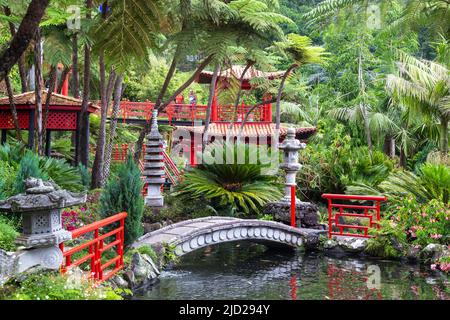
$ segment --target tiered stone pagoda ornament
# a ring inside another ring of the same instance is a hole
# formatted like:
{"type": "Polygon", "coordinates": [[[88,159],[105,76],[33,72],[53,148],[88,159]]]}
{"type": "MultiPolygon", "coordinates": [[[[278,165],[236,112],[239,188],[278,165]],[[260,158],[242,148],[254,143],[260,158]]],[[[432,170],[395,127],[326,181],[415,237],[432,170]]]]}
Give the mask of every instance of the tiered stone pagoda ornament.
{"type": "Polygon", "coordinates": [[[164,200],[161,191],[161,186],[165,183],[164,160],[163,154],[164,150],[164,140],[158,129],[157,118],[158,114],[157,110],[153,110],[151,130],[147,137],[144,159],[144,175],[146,178],[145,182],[147,183],[147,195],[145,198],[145,205],[154,208],[159,208],[163,207],[164,200]]]}
{"type": "Polygon", "coordinates": [[[0,212],[5,212],[18,214],[22,214],[22,234],[16,239],[16,243],[24,249],[14,253],[0,252],[0,279],[8,274],[22,272],[32,267],[39,266],[51,269],[59,269],[63,259],[62,253],[59,248],[59,244],[72,238],[71,233],[63,229],[62,224],[61,209],[81,204],[86,202],[86,194],[76,194],[61,189],[56,185],[50,182],[44,182],[40,179],[30,178],[25,181],[26,190],[25,193],[16,195],[4,201],[0,201],[0,212]]]}
{"type": "MultiPolygon", "coordinates": [[[[301,143],[295,136],[296,132],[294,128],[289,128],[287,132],[287,136],[283,142],[279,147],[283,152],[283,162],[280,166],[280,169],[284,170],[286,174],[285,187],[285,195],[280,201],[268,203],[264,208],[264,213],[272,215],[275,219],[289,224],[291,220],[291,187],[296,185],[296,174],[302,167],[298,160],[299,150],[306,148],[306,143],[301,143]]],[[[318,208],[315,204],[301,201],[296,196],[295,200],[296,206],[296,225],[306,228],[323,229],[323,226],[319,222],[318,208]]]]}
{"type": "MultiPolygon", "coordinates": [[[[296,176],[297,172],[301,169],[302,165],[298,161],[298,154],[300,149],[304,149],[306,145],[295,138],[295,133],[296,133],[294,128],[289,128],[287,132],[287,137],[279,147],[279,149],[283,150],[284,155],[283,158],[284,162],[280,165],[280,169],[284,170],[286,172],[285,193],[285,197],[281,200],[290,204],[291,200],[291,186],[296,186],[296,176]]],[[[299,199],[295,198],[297,203],[299,203],[299,199]]]]}

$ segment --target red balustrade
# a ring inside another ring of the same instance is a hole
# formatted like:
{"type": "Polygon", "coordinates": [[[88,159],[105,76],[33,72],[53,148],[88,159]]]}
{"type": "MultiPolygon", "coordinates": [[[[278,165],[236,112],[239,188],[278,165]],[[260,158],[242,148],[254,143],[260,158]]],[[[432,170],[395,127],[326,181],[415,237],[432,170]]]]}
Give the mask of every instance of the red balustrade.
{"type": "Polygon", "coordinates": [[[330,239],[333,235],[358,237],[367,238],[372,238],[368,234],[369,229],[374,227],[379,228],[380,214],[380,203],[387,200],[387,198],[383,196],[370,196],[352,195],[330,194],[323,194],[322,197],[328,200],[328,220],[329,224],[328,229],[328,235],[330,239]],[[346,223],[341,221],[347,217],[353,218],[359,220],[366,219],[366,225],[356,225],[346,223]],[[343,203],[345,204],[333,202],[336,200],[356,201],[372,202],[372,205],[351,204],[343,203]],[[354,233],[348,233],[344,231],[348,229],[360,230],[363,233],[352,232],[354,233]],[[344,212],[344,210],[353,210],[350,212],[344,212]],[[358,214],[357,210],[363,211],[358,214]],[[339,231],[333,231],[337,229],[339,231]]]}
{"type": "Polygon", "coordinates": [[[101,283],[107,280],[123,268],[124,244],[124,226],[127,213],[123,212],[72,231],[72,240],[81,238],[85,234],[93,233],[93,237],[78,245],[70,248],[66,252],[64,243],[60,243],[60,248],[63,253],[65,261],[61,267],[61,273],[66,273],[69,268],[82,265],[84,263],[90,261],[90,278],[97,284],[101,283]],[[103,253],[116,247],[116,256],[106,261],[102,262],[103,253]],[[115,223],[119,221],[119,227],[100,235],[102,229],[115,223]],[[74,261],[71,259],[75,254],[87,249],[88,253],[82,257],[74,261]],[[114,239],[109,238],[114,237],[114,239]]]}
{"type": "MultiPolygon", "coordinates": [[[[272,105],[268,103],[255,108],[255,107],[242,104],[235,110],[233,106],[216,106],[216,110],[212,110],[214,115],[211,121],[228,122],[233,119],[238,122],[244,121],[243,120],[249,112],[248,121],[253,122],[272,122],[272,116],[271,111],[272,105]]],[[[207,106],[203,105],[178,104],[174,103],[167,106],[163,111],[159,112],[159,118],[166,118],[170,124],[175,120],[192,121],[192,124],[199,120],[206,120],[207,106]]],[[[142,119],[148,121],[151,119],[153,109],[155,104],[151,102],[137,102],[121,101],[121,112],[119,116],[125,124],[128,119],[142,119]]]]}

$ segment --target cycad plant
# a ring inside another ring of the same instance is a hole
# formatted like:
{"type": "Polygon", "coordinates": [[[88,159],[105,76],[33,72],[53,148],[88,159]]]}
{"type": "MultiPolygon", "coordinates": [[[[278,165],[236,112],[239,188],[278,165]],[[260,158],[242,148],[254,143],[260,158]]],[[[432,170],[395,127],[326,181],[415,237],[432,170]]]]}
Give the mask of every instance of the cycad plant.
{"type": "Polygon", "coordinates": [[[238,144],[233,146],[230,144],[225,144],[223,148],[223,159],[226,160],[226,153],[232,151],[234,152],[231,163],[224,161],[219,162],[224,164],[213,163],[212,158],[206,159],[207,164],[203,164],[185,174],[183,181],[177,188],[176,195],[190,199],[206,199],[210,201],[210,205],[214,207],[218,212],[223,212],[227,215],[232,215],[238,213],[250,214],[259,212],[262,207],[270,201],[278,200],[282,196],[281,187],[274,176],[264,175],[262,171],[265,167],[260,161],[250,161],[256,154],[251,152],[248,147],[244,147],[238,144]],[[243,154],[242,161],[237,161],[243,154]]]}

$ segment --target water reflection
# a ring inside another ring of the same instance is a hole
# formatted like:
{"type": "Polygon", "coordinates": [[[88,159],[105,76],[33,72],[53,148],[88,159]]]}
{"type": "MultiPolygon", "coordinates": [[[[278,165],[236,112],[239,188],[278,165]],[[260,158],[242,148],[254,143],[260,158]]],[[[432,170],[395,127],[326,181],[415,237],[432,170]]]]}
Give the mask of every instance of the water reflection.
{"type": "Polygon", "coordinates": [[[273,249],[247,242],[238,242],[209,247],[186,255],[175,268],[163,272],[158,283],[142,292],[136,293],[135,297],[141,299],[249,299],[253,300],[278,299],[303,300],[310,299],[370,299],[374,300],[385,299],[449,299],[450,295],[449,277],[441,274],[428,272],[417,265],[409,265],[404,263],[389,261],[351,258],[331,258],[315,253],[305,253],[273,249]],[[380,271],[380,286],[376,288],[366,285],[371,274],[367,272],[370,266],[376,266],[380,271]]]}

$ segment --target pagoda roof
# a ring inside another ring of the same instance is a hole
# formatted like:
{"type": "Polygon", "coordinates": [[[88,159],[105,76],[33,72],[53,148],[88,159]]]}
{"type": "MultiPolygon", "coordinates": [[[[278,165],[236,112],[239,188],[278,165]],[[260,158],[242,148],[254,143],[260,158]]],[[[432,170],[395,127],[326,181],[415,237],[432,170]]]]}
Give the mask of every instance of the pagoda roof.
{"type": "MultiPolygon", "coordinates": [[[[52,93],[50,101],[50,106],[67,107],[72,107],[71,110],[74,107],[77,107],[81,109],[82,104],[82,100],[67,96],[62,95],[57,93],[52,93]]],[[[36,104],[36,100],[35,91],[31,91],[25,93],[14,95],[14,102],[17,107],[24,106],[33,106],[36,104]]],[[[88,107],[89,112],[95,112],[99,107],[98,105],[92,102],[89,102],[88,107]]],[[[5,98],[0,98],[0,106],[9,106],[10,102],[8,97],[3,97],[5,98]]],[[[42,102],[44,105],[47,98],[47,90],[43,89],[42,92],[42,102]]]]}
{"type": "MultiPolygon", "coordinates": [[[[258,70],[254,67],[250,67],[245,74],[243,80],[247,82],[254,78],[265,78],[271,80],[279,78],[285,73],[285,71],[267,72],[258,70]]],[[[242,75],[246,67],[247,66],[241,65],[233,65],[232,67],[221,71],[218,76],[219,80],[234,78],[239,79],[242,75]]],[[[203,84],[210,84],[214,73],[210,71],[202,71],[198,77],[197,82],[203,84]]]]}
{"type": "MultiPolygon", "coordinates": [[[[275,132],[276,125],[273,123],[255,123],[249,122],[245,124],[242,136],[245,137],[267,137],[273,135],[275,132]]],[[[229,129],[229,123],[223,122],[216,122],[209,125],[208,132],[209,136],[226,136],[229,129]]],[[[296,138],[304,141],[306,140],[316,133],[317,129],[314,127],[304,127],[302,128],[295,128],[296,132],[296,138]]],[[[203,134],[204,130],[204,126],[195,126],[191,127],[187,126],[177,126],[176,129],[182,129],[194,133],[203,134]]],[[[231,131],[230,136],[238,136],[241,127],[241,123],[235,123],[231,131]]],[[[287,134],[288,128],[283,126],[280,129],[280,139],[284,139],[287,134]]]]}

